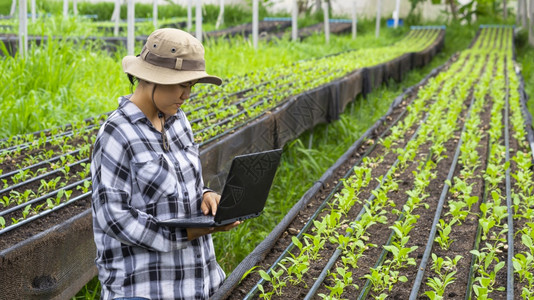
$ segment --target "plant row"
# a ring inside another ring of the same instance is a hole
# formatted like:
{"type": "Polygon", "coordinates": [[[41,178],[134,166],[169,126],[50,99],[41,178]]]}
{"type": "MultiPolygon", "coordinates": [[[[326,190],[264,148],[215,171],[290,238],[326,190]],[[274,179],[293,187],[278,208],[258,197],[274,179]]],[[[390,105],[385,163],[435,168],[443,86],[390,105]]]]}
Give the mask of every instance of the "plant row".
{"type": "MultiPolygon", "coordinates": [[[[4,229],[45,211],[50,210],[72,198],[87,194],[89,185],[88,174],[90,148],[100,124],[105,116],[93,120],[72,125],[65,131],[57,129],[4,140],[4,148],[0,154],[1,165],[0,176],[2,186],[0,192],[2,210],[0,212],[0,229],[4,229]]],[[[218,109],[208,106],[211,110],[228,112],[232,110],[231,123],[223,125],[225,129],[234,127],[236,122],[246,123],[257,116],[273,108],[283,100],[336,78],[324,72],[319,74],[324,76],[320,78],[311,78],[307,85],[300,77],[283,70],[279,75],[270,70],[266,72],[256,72],[246,78],[260,78],[262,74],[269,80],[268,74],[273,74],[295,88],[284,91],[280,82],[263,84],[258,81],[250,81],[260,87],[254,88],[245,88],[245,90],[254,90],[253,95],[249,97],[260,104],[255,104],[254,111],[248,110],[245,102],[233,105],[233,109],[218,109]],[[269,97],[269,93],[278,94],[276,99],[269,97]],[[291,76],[290,80],[284,79],[291,76]]],[[[372,62],[383,62],[379,59],[393,59],[393,53],[399,54],[409,50],[409,43],[414,43],[414,49],[427,47],[437,35],[437,31],[416,30],[397,45],[405,47],[384,54],[372,62]]],[[[211,120],[206,112],[196,114],[203,114],[202,122],[194,119],[195,101],[193,99],[189,118],[193,122],[194,132],[209,133],[201,142],[223,132],[215,129],[219,120],[211,120]]],[[[307,73],[301,72],[300,74],[309,75],[319,67],[325,69],[341,68],[343,64],[339,55],[319,60],[305,61],[292,67],[295,73],[302,68],[308,68],[307,73]]],[[[224,93],[243,90],[243,80],[235,84],[226,84],[218,94],[204,94],[200,89],[196,99],[215,99],[217,103],[232,101],[224,97],[224,93]],[[219,95],[223,100],[216,99],[219,95]]],[[[345,57],[355,60],[356,68],[362,67],[362,63],[348,52],[345,57]]],[[[344,73],[335,73],[340,77],[355,66],[346,67],[344,73]]],[[[365,51],[359,51],[361,57],[365,51]]]]}
{"type": "Polygon", "coordinates": [[[269,269],[258,271],[261,280],[247,297],[251,297],[257,292],[261,298],[300,296],[308,299],[316,295],[326,299],[365,298],[384,299],[390,296],[415,299],[423,294],[433,300],[455,295],[484,299],[510,297],[514,288],[523,299],[530,299],[533,283],[533,224],[531,218],[532,185],[531,160],[526,151],[524,123],[519,100],[518,81],[513,68],[512,28],[486,28],[481,31],[471,50],[463,51],[446,72],[442,72],[421,89],[409,107],[403,121],[389,130],[389,136],[380,140],[378,147],[354,167],[354,173],[343,181],[343,188],[333,196],[328,208],[317,212],[309,231],[306,226],[292,241],[286,255],[269,269]],[[410,122],[411,118],[422,120],[420,126],[410,122]],[[513,236],[520,251],[509,251],[514,245],[513,236]],[[517,221],[515,235],[510,225],[517,221]]]}

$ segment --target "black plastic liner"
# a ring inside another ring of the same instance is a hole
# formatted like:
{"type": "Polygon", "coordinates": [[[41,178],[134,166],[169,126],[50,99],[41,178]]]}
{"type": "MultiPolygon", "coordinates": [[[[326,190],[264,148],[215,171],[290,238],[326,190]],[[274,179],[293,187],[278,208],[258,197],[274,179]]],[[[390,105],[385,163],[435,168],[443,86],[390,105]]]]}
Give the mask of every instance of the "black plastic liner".
{"type": "MultiPolygon", "coordinates": [[[[232,157],[242,154],[278,148],[318,124],[336,120],[349,102],[354,100],[357,95],[364,92],[363,82],[369,82],[367,93],[387,79],[392,78],[415,67],[410,58],[414,53],[392,60],[403,66],[396,67],[389,62],[368,68],[357,70],[339,79],[291,98],[272,111],[268,112],[218,140],[206,144],[201,147],[201,155],[204,179],[209,187],[220,191],[232,157]]],[[[87,210],[67,221],[0,252],[0,298],[13,299],[65,299],[74,296],[96,273],[94,262],[96,248],[93,241],[91,211],[87,210]]],[[[443,44],[444,30],[436,40],[422,55],[427,63],[443,44]]],[[[251,263],[250,259],[244,261],[225,282],[225,287],[240,279],[239,273],[250,269],[245,266],[251,263]]],[[[325,175],[305,197],[311,197],[322,185],[325,175]]],[[[290,212],[298,211],[299,206],[295,206],[290,212]]],[[[290,213],[283,220],[293,219],[290,213]]],[[[365,136],[369,134],[379,125],[375,125],[365,136]]]]}
{"type": "Polygon", "coordinates": [[[434,69],[417,84],[408,88],[400,95],[395,98],[386,114],[379,119],[340,157],[302,197],[291,209],[265,239],[238,265],[226,279],[218,291],[213,295],[212,300],[226,299],[238,284],[244,274],[259,262],[264,259],[266,255],[302,208],[306,207],[310,200],[324,187],[323,183],[331,180],[339,168],[345,164],[362,144],[366,140],[371,137],[378,134],[376,130],[402,101],[409,95],[416,92],[418,87],[423,85],[432,77],[436,76],[452,59],[451,57],[448,62],[434,69]]]}
{"type": "Polygon", "coordinates": [[[281,147],[307,130],[319,124],[337,120],[349,102],[353,101],[358,94],[366,95],[391,78],[398,80],[402,79],[403,74],[418,66],[412,63],[414,56],[420,57],[422,62],[428,63],[443,45],[445,32],[442,30],[434,43],[424,51],[417,53],[408,53],[391,61],[370,67],[357,70],[339,79],[293,97],[274,110],[266,113],[245,127],[225,136],[202,147],[201,154],[204,181],[206,185],[219,192],[224,184],[224,177],[234,156],[257,151],[269,150],[281,147]]]}
{"type": "Polygon", "coordinates": [[[94,261],[96,250],[93,240],[91,210],[86,211],[64,222],[38,234],[12,247],[0,252],[0,299],[67,299],[73,296],[91,279],[97,275],[97,271],[94,261]]]}

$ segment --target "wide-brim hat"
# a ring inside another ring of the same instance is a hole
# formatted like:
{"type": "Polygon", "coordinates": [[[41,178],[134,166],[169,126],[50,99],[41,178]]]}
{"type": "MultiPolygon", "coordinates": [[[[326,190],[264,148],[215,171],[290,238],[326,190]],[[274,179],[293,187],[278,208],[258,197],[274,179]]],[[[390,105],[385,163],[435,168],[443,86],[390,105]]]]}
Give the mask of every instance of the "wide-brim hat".
{"type": "Polygon", "coordinates": [[[123,69],[125,73],[130,74],[140,79],[153,83],[166,85],[177,84],[198,80],[198,83],[207,83],[219,85],[223,82],[220,77],[209,75],[205,70],[204,51],[204,47],[197,39],[187,32],[178,29],[170,28],[165,28],[154,31],[148,38],[139,56],[127,56],[123,58],[122,63],[123,69]]]}

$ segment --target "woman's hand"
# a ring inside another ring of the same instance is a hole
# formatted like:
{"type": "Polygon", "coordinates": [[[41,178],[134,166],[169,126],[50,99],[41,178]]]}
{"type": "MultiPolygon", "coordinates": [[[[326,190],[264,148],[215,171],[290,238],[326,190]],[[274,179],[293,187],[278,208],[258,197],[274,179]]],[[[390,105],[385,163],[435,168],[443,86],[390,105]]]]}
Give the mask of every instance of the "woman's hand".
{"type": "Polygon", "coordinates": [[[201,209],[204,214],[204,215],[208,215],[211,212],[212,215],[215,216],[217,209],[217,207],[220,201],[221,197],[220,195],[214,192],[207,192],[203,194],[203,200],[201,205],[201,209]]]}
{"type": "MultiPolygon", "coordinates": [[[[188,240],[192,240],[204,235],[214,233],[212,232],[226,231],[230,230],[242,223],[239,221],[234,222],[234,223],[223,226],[218,227],[202,228],[187,228],[187,232],[188,240]]],[[[221,196],[214,192],[207,192],[203,194],[203,199],[201,207],[202,212],[206,215],[210,214],[214,216],[216,213],[217,209],[221,196]]]]}

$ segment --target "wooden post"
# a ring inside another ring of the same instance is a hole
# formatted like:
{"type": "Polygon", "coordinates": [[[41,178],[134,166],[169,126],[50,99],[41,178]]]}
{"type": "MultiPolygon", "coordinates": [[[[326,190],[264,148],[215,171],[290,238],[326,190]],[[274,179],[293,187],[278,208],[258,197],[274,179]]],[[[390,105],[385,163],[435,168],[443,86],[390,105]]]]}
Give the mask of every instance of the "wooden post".
{"type": "Polygon", "coordinates": [[[508,15],[507,14],[507,0],[503,0],[503,16],[504,20],[506,20],[508,15]]]}
{"type": "Polygon", "coordinates": [[[519,27],[521,26],[521,14],[522,6],[523,2],[521,0],[517,0],[516,20],[516,26],[519,27]]]}
{"type": "Polygon", "coordinates": [[[253,0],[252,3],[252,33],[253,45],[256,50],[258,46],[259,24],[259,5],[258,0],[253,0]]]}
{"type": "Polygon", "coordinates": [[[128,0],[127,5],[127,51],[128,55],[134,55],[135,47],[134,39],[135,37],[135,9],[134,0],[128,0]]]}
{"type": "Polygon", "coordinates": [[[298,9],[297,0],[292,0],[292,41],[297,41],[298,37],[298,22],[297,24],[298,18],[298,9]]]}
{"type": "Polygon", "coordinates": [[[382,0],[378,0],[377,3],[377,11],[376,24],[376,28],[375,35],[378,39],[380,32],[381,10],[382,0]]]}
{"type": "Polygon", "coordinates": [[[202,41],[202,0],[196,0],[196,12],[195,10],[196,16],[196,37],[201,43],[202,41]]]}
{"type": "Polygon", "coordinates": [[[527,28],[528,24],[528,11],[527,0],[518,0],[522,2],[521,20],[522,24],[521,22],[523,28],[527,28]]]}

